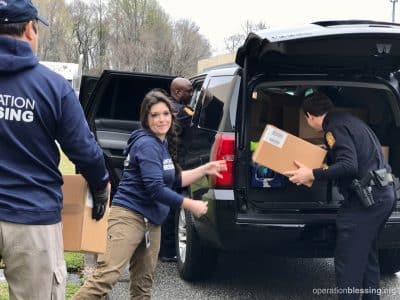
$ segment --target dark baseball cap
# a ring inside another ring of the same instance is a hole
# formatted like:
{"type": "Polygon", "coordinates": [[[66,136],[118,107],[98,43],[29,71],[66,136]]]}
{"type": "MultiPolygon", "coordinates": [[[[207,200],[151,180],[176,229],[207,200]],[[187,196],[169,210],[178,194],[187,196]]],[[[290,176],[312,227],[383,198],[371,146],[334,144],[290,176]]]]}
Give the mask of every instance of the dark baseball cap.
{"type": "Polygon", "coordinates": [[[0,24],[20,23],[35,19],[47,26],[49,25],[48,21],[44,18],[38,15],[38,11],[33,5],[31,0],[0,0],[0,24]]]}

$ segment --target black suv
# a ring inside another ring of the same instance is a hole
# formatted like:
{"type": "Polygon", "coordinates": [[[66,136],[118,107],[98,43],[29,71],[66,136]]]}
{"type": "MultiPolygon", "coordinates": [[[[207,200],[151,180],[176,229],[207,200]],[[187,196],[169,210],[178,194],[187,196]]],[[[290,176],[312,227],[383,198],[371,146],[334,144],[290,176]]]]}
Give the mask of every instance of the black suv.
{"type": "MultiPolygon", "coordinates": [[[[266,30],[256,34],[250,34],[245,43],[238,51],[235,65],[208,71],[192,78],[194,93],[191,104],[194,110],[190,131],[184,142],[185,148],[182,164],[184,169],[195,167],[210,160],[226,159],[229,167],[223,178],[203,178],[186,190],[192,198],[208,201],[209,210],[206,216],[198,219],[185,210],[178,211],[176,221],[178,266],[182,279],[193,280],[206,276],[215,267],[218,251],[258,250],[276,254],[303,257],[331,257],[335,244],[335,221],[337,210],[343,198],[334,182],[317,182],[310,188],[293,185],[283,176],[254,163],[251,157],[266,124],[271,124],[316,144],[323,143],[322,136],[308,128],[299,107],[304,96],[317,90],[325,91],[339,108],[353,113],[361,118],[372,128],[379,138],[395,175],[400,176],[400,98],[397,72],[400,68],[400,25],[369,21],[331,21],[314,23],[301,27],[277,31],[266,30]]],[[[105,71],[95,86],[83,83],[80,100],[85,104],[88,121],[103,149],[115,188],[120,178],[123,159],[122,152],[131,131],[138,126],[140,102],[147,90],[156,87],[168,89],[172,77],[147,74],[139,74],[105,71]]],[[[398,205],[386,224],[380,243],[381,272],[392,273],[400,271],[400,214],[398,205]]]]}

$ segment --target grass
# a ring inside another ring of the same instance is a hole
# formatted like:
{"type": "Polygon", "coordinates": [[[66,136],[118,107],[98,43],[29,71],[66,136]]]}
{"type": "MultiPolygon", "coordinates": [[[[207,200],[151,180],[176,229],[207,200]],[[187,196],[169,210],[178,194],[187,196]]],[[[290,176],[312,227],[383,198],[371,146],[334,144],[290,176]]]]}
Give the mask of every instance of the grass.
{"type": "MultiPolygon", "coordinates": [[[[68,252],[64,252],[64,258],[66,262],[67,266],[68,272],[79,272],[83,269],[84,265],[84,254],[78,253],[68,252]]],[[[77,291],[80,287],[80,285],[68,282],[66,288],[66,299],[70,299],[77,291]]],[[[0,282],[0,300],[9,300],[8,286],[6,282],[0,282]]],[[[0,268],[3,268],[4,266],[3,262],[0,259],[0,268]]]]}
{"type": "MultiPolygon", "coordinates": [[[[79,285],[70,283],[67,283],[65,295],[65,299],[67,300],[72,298],[73,295],[77,292],[80,287],[79,285]]],[[[8,287],[7,283],[0,283],[0,300],[9,300],[9,296],[8,287]]]]}
{"type": "Polygon", "coordinates": [[[73,295],[77,292],[80,287],[80,285],[69,283],[67,283],[65,297],[65,299],[69,299],[72,298],[73,295]]]}
{"type": "Polygon", "coordinates": [[[79,272],[83,269],[84,265],[84,254],[80,253],[66,252],[64,254],[64,258],[66,262],[68,271],[71,272],[79,272]]]}
{"type": "Polygon", "coordinates": [[[0,285],[0,300],[8,300],[9,298],[8,287],[7,283],[1,282],[0,285]]]}
{"type": "MultiPolygon", "coordinates": [[[[64,254],[64,258],[66,262],[68,272],[79,272],[83,269],[84,265],[84,254],[80,253],[66,252],[64,254]]],[[[0,258],[0,269],[4,268],[4,264],[2,260],[0,258]]]]}
{"type": "Polygon", "coordinates": [[[59,169],[60,169],[62,174],[65,175],[74,175],[75,173],[75,165],[68,159],[64,153],[60,150],[60,160],[59,169]]]}

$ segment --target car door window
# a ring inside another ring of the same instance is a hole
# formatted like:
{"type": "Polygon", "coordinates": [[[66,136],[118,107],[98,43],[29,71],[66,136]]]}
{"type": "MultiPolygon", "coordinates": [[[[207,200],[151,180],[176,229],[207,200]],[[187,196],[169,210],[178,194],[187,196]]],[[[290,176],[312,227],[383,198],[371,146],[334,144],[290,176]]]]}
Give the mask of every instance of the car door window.
{"type": "Polygon", "coordinates": [[[202,91],[199,96],[201,99],[201,104],[196,107],[198,115],[198,127],[206,129],[216,131],[220,128],[221,124],[225,124],[232,130],[234,125],[231,119],[232,114],[228,114],[229,105],[234,95],[237,97],[237,93],[233,92],[237,89],[235,87],[238,81],[237,76],[220,76],[216,77],[212,77],[208,83],[207,88],[202,91]]]}

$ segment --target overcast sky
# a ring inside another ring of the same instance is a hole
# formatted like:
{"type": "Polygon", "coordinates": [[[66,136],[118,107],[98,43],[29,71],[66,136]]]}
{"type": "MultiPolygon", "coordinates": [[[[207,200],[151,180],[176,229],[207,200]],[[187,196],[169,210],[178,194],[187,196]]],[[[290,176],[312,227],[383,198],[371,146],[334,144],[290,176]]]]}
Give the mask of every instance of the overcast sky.
{"type": "MultiPolygon", "coordinates": [[[[293,24],[300,24],[323,20],[364,19],[390,22],[392,18],[392,2],[389,0],[285,0],[218,0],[157,0],[160,4],[171,17],[174,21],[183,18],[187,18],[195,22],[200,28],[200,32],[210,41],[214,54],[224,52],[224,38],[234,34],[243,32],[242,26],[248,20],[256,22],[263,21],[267,26],[274,27],[278,27],[293,24]]],[[[400,3],[396,3],[396,8],[396,22],[400,22],[400,3]]]]}

